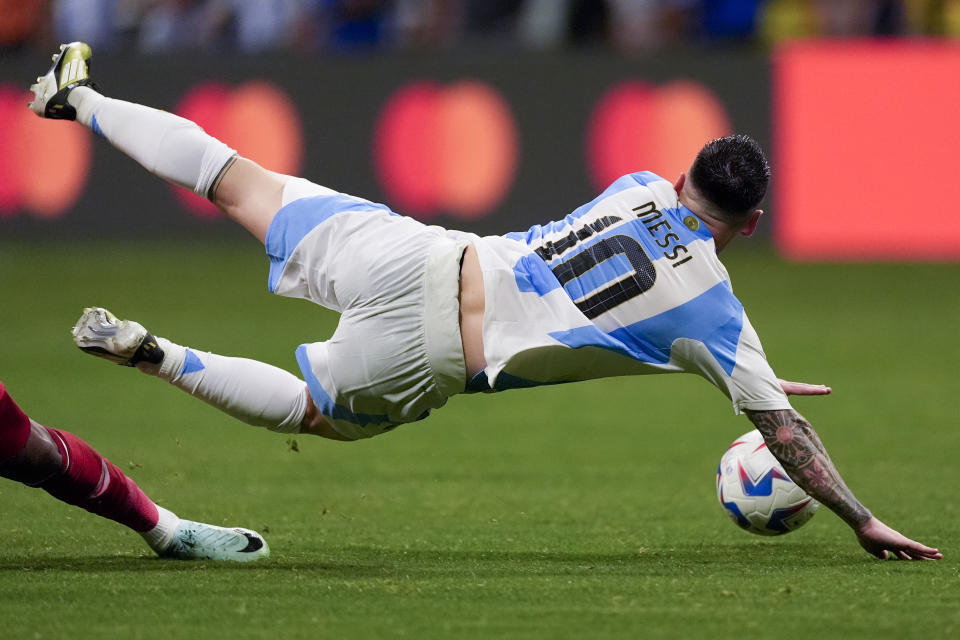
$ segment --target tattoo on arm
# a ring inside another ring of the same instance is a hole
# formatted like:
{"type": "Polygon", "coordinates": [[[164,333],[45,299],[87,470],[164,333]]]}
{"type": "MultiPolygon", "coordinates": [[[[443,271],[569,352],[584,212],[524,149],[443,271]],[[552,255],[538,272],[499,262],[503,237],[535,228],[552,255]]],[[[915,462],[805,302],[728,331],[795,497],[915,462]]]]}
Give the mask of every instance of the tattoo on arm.
{"type": "Polygon", "coordinates": [[[792,410],[746,411],[748,417],[762,434],[770,450],[781,463],[790,477],[810,495],[829,508],[852,527],[856,527],[871,519],[871,514],[856,498],[843,481],[813,428],[801,415],[792,410]]]}

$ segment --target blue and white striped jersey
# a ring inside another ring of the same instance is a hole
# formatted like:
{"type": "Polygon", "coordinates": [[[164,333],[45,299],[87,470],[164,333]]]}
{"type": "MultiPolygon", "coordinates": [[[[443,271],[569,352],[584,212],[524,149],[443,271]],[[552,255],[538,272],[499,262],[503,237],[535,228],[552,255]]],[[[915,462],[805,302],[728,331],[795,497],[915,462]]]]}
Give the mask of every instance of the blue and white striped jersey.
{"type": "Polygon", "coordinates": [[[681,205],[671,183],[652,173],[642,172],[621,177],[595,199],[558,221],[503,236],[471,237],[480,258],[486,292],[483,338],[487,367],[467,385],[470,391],[498,390],[621,375],[673,372],[697,373],[712,382],[732,400],[736,411],[783,409],[791,407],[766,360],[757,335],[732,290],[727,271],[717,257],[711,232],[691,211],[681,205]]]}

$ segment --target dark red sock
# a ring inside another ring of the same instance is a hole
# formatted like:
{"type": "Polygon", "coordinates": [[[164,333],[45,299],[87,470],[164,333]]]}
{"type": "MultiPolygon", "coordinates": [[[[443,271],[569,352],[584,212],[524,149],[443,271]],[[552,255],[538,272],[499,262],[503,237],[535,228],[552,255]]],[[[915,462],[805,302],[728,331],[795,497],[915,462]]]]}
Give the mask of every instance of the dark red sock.
{"type": "Polygon", "coordinates": [[[157,507],[129,477],[78,437],[68,432],[47,428],[60,451],[63,462],[61,473],[39,485],[56,498],[127,526],[139,532],[145,532],[155,527],[159,517],[157,507]]]}
{"type": "Polygon", "coordinates": [[[6,391],[2,383],[0,383],[0,462],[14,459],[19,454],[26,444],[31,431],[29,418],[23,413],[6,391]]]}

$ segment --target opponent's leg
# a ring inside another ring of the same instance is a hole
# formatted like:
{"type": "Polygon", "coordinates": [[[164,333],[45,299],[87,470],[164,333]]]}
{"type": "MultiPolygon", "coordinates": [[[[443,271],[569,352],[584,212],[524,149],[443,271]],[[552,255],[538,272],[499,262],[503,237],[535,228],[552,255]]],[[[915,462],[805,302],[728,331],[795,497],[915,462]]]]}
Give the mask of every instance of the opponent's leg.
{"type": "Polygon", "coordinates": [[[51,437],[43,427],[31,421],[18,407],[0,383],[0,476],[34,486],[39,484],[57,474],[61,470],[62,461],[59,451],[51,437]]]}
{"type": "Polygon", "coordinates": [[[230,217],[241,224],[263,242],[270,221],[281,207],[281,194],[285,177],[267,170],[248,160],[238,159],[236,151],[209,135],[193,122],[173,114],[146,106],[106,97],[95,89],[89,77],[92,52],[86,43],[76,42],[61,46],[50,70],[30,88],[36,97],[29,107],[39,116],[48,118],[78,120],[157,176],[210,199],[230,217]]]}
{"type": "Polygon", "coordinates": [[[157,554],[184,559],[205,558],[241,561],[253,560],[268,554],[268,548],[260,535],[246,529],[230,529],[184,520],[150,500],[132,479],[74,434],[40,425],[26,416],[0,384],[0,476],[43,489],[58,499],[124,525],[138,532],[157,554]]]}
{"type": "Polygon", "coordinates": [[[329,425],[313,404],[303,381],[285,370],[251,359],[224,356],[190,349],[161,338],[156,338],[139,323],[118,319],[105,308],[87,308],[72,330],[76,344],[83,350],[120,364],[136,367],[144,372],[166,380],[175,386],[246,423],[284,433],[308,433],[335,439],[342,439],[329,425]]]}

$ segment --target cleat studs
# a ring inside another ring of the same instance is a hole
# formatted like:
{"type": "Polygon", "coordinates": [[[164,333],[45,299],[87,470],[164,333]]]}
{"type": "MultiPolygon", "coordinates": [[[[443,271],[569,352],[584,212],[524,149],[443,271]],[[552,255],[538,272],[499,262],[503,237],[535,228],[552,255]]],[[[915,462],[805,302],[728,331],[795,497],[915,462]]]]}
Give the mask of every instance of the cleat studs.
{"type": "Polygon", "coordinates": [[[62,51],[66,49],[67,45],[65,44],[60,44],[59,46],[59,50],[62,51]]]}
{"type": "Polygon", "coordinates": [[[58,57],[59,54],[55,54],[57,53],[53,54],[52,55],[51,60],[54,61],[56,61],[58,57]]]}

